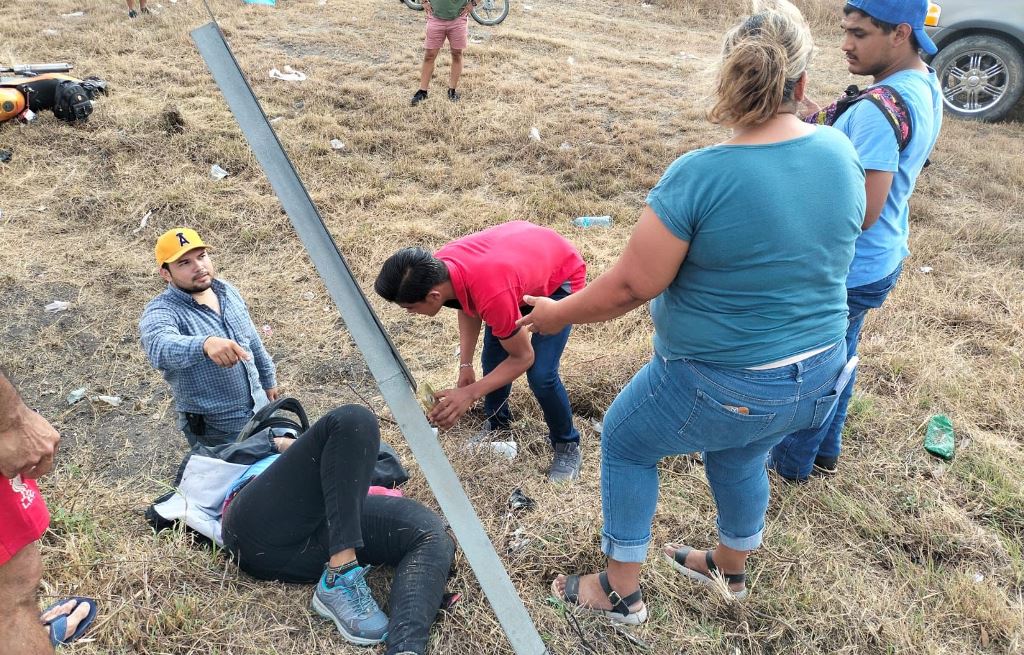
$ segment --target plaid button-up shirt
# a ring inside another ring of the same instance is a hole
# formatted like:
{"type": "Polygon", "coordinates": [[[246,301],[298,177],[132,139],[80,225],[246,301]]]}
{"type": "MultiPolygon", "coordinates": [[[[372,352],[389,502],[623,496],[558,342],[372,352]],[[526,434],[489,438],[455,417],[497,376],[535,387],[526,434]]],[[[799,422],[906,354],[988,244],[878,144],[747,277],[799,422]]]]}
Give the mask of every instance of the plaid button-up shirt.
{"type": "Polygon", "coordinates": [[[237,432],[261,405],[266,402],[265,390],[276,386],[275,367],[259,336],[238,289],[216,278],[211,285],[220,303],[220,314],[194,300],[191,295],[171,285],[147,305],[140,320],[141,342],[146,355],[154,367],[159,370],[172,389],[178,411],[204,415],[207,425],[216,430],[227,432],[237,432]],[[205,355],[202,344],[211,336],[232,339],[251,355],[251,359],[227,368],[220,367],[205,355]]]}

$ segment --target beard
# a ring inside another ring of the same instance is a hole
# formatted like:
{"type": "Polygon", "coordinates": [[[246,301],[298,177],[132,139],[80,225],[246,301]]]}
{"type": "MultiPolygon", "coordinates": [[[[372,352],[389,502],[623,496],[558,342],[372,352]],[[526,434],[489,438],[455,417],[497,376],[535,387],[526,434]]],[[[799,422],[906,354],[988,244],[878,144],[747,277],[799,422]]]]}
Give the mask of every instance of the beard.
{"type": "Polygon", "coordinates": [[[201,276],[199,279],[203,279],[203,282],[197,282],[193,280],[188,283],[179,283],[177,280],[173,281],[175,287],[186,293],[194,294],[203,292],[211,288],[213,282],[216,278],[214,273],[208,273],[208,279],[205,279],[201,276]]]}

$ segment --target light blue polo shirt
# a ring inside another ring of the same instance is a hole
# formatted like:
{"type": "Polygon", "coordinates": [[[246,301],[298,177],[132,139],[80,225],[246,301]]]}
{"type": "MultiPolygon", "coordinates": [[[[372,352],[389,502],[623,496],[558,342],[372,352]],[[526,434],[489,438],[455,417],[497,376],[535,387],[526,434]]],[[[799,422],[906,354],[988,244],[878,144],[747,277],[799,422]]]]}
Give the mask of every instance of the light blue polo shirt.
{"type": "Polygon", "coordinates": [[[901,154],[891,123],[878,107],[868,101],[860,101],[839,117],[834,126],[846,134],[854,145],[864,169],[895,173],[891,188],[878,221],[861,235],[856,244],[856,253],[846,282],[849,289],[875,282],[891,274],[908,254],[909,218],[909,199],[913,192],[917,178],[930,154],[940,131],[942,120],[941,90],[934,71],[930,69],[928,73],[912,70],[900,71],[879,82],[896,90],[902,97],[910,112],[912,129],[911,140],[901,154]]]}
{"type": "Polygon", "coordinates": [[[847,329],[846,279],[865,210],[864,174],[849,139],[831,127],[817,127],[812,134],[779,143],[756,145],[717,145],[687,153],[671,164],[646,201],[673,235],[690,243],[688,253],[674,280],[651,304],[656,351],[667,359],[691,359],[733,368],[759,366],[841,341],[847,329]]]}

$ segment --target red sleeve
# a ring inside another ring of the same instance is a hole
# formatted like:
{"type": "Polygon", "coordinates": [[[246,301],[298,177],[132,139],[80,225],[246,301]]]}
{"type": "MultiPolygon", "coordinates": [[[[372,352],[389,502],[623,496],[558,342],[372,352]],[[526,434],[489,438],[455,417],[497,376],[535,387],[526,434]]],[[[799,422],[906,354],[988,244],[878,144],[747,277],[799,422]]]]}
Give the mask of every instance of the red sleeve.
{"type": "Polygon", "coordinates": [[[519,306],[520,299],[516,297],[517,291],[512,288],[502,293],[493,297],[478,307],[480,317],[491,329],[495,337],[499,339],[505,339],[514,335],[519,329],[515,324],[522,316],[519,306]]]}

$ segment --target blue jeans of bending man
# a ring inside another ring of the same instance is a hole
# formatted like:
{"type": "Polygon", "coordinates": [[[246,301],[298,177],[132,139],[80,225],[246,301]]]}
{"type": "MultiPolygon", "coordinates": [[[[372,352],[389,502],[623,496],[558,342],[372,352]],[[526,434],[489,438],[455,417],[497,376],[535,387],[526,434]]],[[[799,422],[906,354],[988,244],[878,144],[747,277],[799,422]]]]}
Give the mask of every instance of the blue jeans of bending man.
{"type": "Polygon", "coordinates": [[[824,425],[830,419],[839,396],[834,387],[847,360],[843,341],[798,363],[767,370],[731,369],[688,360],[667,360],[658,354],[640,370],[616,398],[606,414],[602,441],[601,480],[603,519],[602,550],[608,557],[621,562],[643,562],[647,555],[659,488],[657,463],[664,457],[702,451],[706,474],[717,509],[717,532],[722,545],[738,550],[752,550],[760,546],[770,491],[764,460],[770,448],[791,431],[824,425]]]}
{"type": "MultiPolygon", "coordinates": [[[[797,432],[785,437],[770,453],[769,466],[786,478],[797,480],[806,479],[812,472],[814,461],[817,457],[836,458],[840,455],[842,442],[842,431],[847,417],[848,405],[852,395],[856,376],[856,371],[841,394],[832,420],[820,428],[797,432]]],[[[861,330],[868,311],[881,306],[897,283],[903,265],[882,279],[870,284],[848,289],[848,300],[849,320],[846,338],[848,357],[853,357],[857,352],[861,330]]]]}
{"type": "MultiPolygon", "coordinates": [[[[571,324],[557,334],[549,335],[533,334],[531,340],[534,356],[534,363],[526,372],[528,384],[540,406],[549,431],[549,439],[552,444],[579,441],[580,436],[573,424],[571,408],[567,393],[559,375],[560,360],[571,331],[571,324]]],[[[512,419],[508,403],[511,388],[511,383],[485,395],[484,406],[490,429],[507,429],[512,419]]],[[[494,336],[490,328],[486,326],[481,357],[483,374],[487,375],[509,356],[498,339],[494,336]]],[[[570,295],[563,287],[549,297],[556,300],[570,295]]]]}

